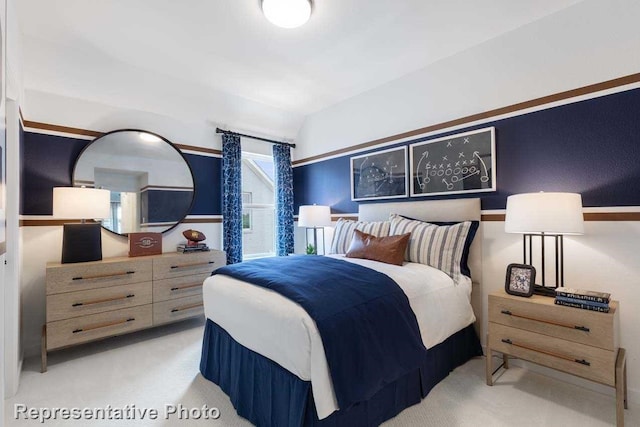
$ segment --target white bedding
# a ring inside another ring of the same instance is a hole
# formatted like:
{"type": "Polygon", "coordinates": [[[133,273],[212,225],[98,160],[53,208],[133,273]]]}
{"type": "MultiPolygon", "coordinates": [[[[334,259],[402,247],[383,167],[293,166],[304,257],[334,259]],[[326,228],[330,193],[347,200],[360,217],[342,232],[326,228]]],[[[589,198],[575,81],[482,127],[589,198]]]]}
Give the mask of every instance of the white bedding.
{"type": "MultiPolygon", "coordinates": [[[[321,339],[315,323],[302,307],[273,291],[222,275],[216,275],[205,280],[203,291],[204,295],[205,315],[223,328],[240,344],[274,361],[303,380],[311,382],[319,420],[325,418],[338,409],[321,339]]],[[[330,255],[332,257],[359,264],[379,271],[389,276],[403,289],[417,318],[424,345],[428,348],[435,346],[456,332],[474,322],[475,318],[470,302],[471,287],[466,285],[454,285],[453,280],[440,270],[421,264],[409,263],[399,266],[361,259],[347,258],[342,255],[330,255]]]]}

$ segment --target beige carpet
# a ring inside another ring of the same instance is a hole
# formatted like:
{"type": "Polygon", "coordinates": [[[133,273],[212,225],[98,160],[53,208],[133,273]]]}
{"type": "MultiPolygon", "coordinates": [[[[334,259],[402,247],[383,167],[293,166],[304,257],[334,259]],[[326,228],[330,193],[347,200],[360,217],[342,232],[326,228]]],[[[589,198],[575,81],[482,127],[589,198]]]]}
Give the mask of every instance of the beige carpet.
{"type": "MultiPolygon", "coordinates": [[[[26,360],[18,394],[5,402],[6,426],[186,426],[250,426],[248,422],[237,416],[227,396],[215,385],[204,379],[198,372],[202,332],[202,321],[189,321],[50,354],[48,373],[39,374],[39,358],[26,360]],[[50,420],[42,424],[36,420],[14,420],[15,404],[35,408],[105,408],[108,404],[115,408],[134,405],[138,408],[156,408],[159,413],[159,420],[121,421],[50,420]],[[166,404],[187,408],[218,407],[221,418],[214,420],[178,420],[174,414],[168,419],[163,419],[166,404]]],[[[604,395],[519,368],[513,368],[503,373],[495,386],[487,387],[484,380],[484,358],[478,358],[457,369],[436,387],[422,403],[407,409],[383,426],[416,426],[615,426],[615,407],[613,397],[604,395]]],[[[632,405],[626,413],[626,426],[640,426],[640,406],[632,405]]]]}

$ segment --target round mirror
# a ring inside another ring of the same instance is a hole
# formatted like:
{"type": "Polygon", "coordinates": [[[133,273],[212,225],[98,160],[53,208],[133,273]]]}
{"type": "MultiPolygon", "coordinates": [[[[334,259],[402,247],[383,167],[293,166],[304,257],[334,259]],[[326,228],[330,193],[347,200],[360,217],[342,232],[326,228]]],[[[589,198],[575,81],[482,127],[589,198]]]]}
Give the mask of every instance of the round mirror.
{"type": "Polygon", "coordinates": [[[150,132],[132,129],[111,131],[97,138],[84,148],[75,163],[73,174],[73,185],[107,189],[111,191],[111,217],[102,222],[103,227],[115,233],[123,235],[133,232],[165,232],[176,226],[189,212],[194,199],[194,181],[192,171],[181,152],[170,142],[164,138],[150,132]]]}

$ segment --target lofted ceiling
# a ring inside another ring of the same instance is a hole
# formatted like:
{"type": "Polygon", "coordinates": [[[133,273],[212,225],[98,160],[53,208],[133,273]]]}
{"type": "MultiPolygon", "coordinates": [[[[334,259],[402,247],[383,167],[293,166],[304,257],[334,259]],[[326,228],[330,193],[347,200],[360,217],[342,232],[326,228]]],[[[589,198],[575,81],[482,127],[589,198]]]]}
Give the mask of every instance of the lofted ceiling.
{"type": "MultiPolygon", "coordinates": [[[[232,99],[236,109],[242,109],[243,102],[251,103],[251,109],[264,107],[300,118],[431,64],[577,3],[573,0],[316,0],[310,22],[297,29],[280,29],[269,23],[261,13],[260,0],[19,0],[20,29],[23,35],[24,84],[27,89],[115,104],[125,102],[132,92],[182,94],[187,104],[189,97],[204,96],[214,103],[216,98],[232,99]]],[[[215,115],[213,110],[203,114],[215,115]]]]}

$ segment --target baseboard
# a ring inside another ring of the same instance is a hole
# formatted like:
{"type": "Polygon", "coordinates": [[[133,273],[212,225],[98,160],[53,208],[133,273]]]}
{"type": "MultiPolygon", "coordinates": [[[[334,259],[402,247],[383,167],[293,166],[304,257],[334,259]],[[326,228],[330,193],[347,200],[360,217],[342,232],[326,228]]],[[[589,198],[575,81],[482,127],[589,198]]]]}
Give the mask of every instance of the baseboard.
{"type": "MultiPolygon", "coordinates": [[[[517,366],[527,370],[572,384],[593,391],[615,398],[615,389],[611,387],[568,374],[549,368],[519,359],[514,358],[510,358],[509,363],[513,366],[517,366]]],[[[628,387],[628,394],[627,398],[629,403],[636,404],[640,404],[640,390],[634,389],[628,387]]],[[[486,347],[483,345],[483,351],[486,355],[486,347]]]]}

